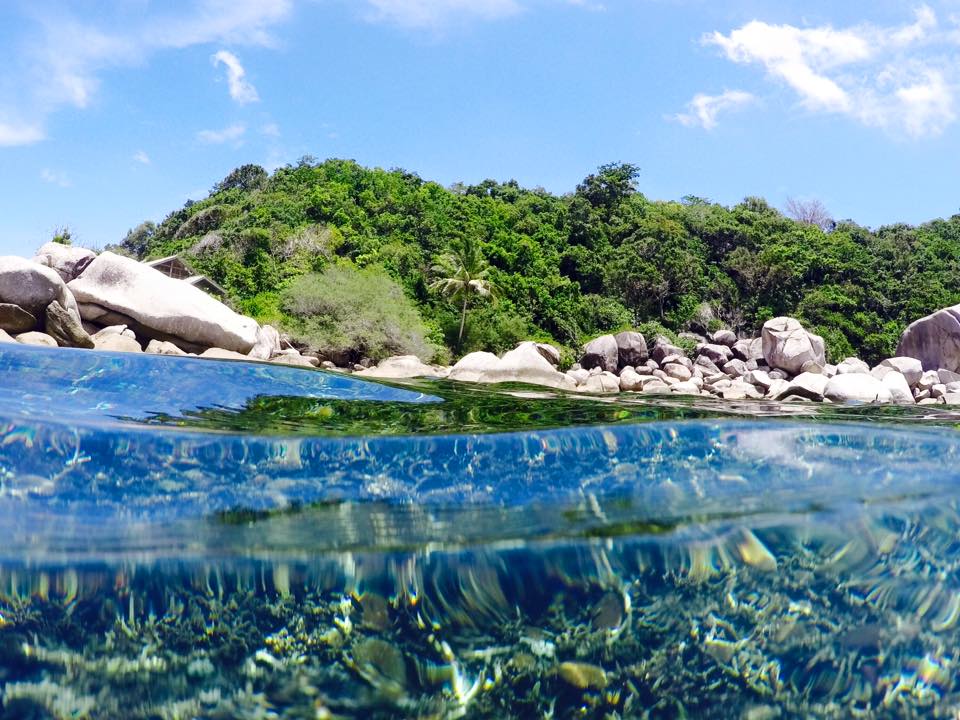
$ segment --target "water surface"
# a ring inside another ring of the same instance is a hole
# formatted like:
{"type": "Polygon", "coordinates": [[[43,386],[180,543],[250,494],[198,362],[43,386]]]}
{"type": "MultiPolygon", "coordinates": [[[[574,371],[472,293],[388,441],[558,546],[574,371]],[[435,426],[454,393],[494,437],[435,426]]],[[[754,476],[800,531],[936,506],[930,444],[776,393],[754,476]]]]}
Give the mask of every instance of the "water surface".
{"type": "Polygon", "coordinates": [[[0,346],[0,685],[5,717],[565,717],[956,717],[960,605],[956,416],[947,408],[877,408],[709,401],[677,398],[566,396],[533,388],[486,388],[439,382],[380,383],[284,366],[0,346]]]}

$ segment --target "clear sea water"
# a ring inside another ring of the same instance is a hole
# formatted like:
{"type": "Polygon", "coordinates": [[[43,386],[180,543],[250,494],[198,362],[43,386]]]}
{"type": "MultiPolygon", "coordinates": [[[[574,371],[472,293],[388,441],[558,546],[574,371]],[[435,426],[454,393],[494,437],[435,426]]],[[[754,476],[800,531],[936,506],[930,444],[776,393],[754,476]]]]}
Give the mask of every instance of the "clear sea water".
{"type": "Polygon", "coordinates": [[[956,414],[945,407],[910,408],[723,402],[675,397],[573,397],[529,387],[490,388],[427,381],[380,383],[291,367],[0,345],[0,718],[616,718],[959,717],[960,713],[960,447],[956,414]]]}

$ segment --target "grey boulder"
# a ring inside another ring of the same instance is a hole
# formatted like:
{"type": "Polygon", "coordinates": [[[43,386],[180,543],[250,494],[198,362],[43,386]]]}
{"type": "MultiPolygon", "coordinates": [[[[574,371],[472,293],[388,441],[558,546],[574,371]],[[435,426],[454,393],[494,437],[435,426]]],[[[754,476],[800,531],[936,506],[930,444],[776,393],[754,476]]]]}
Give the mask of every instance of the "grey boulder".
{"type": "Polygon", "coordinates": [[[609,372],[616,372],[618,368],[619,348],[616,340],[613,335],[608,334],[595,338],[586,344],[580,360],[581,367],[588,370],[596,367],[609,372]]]}
{"type": "Polygon", "coordinates": [[[807,332],[798,320],[788,317],[778,317],[767,321],[763,326],[761,337],[762,341],[763,357],[770,368],[778,368],[792,374],[800,373],[803,365],[809,361],[814,361],[822,367],[825,363],[825,347],[821,337],[807,332]]]}
{"type": "Polygon", "coordinates": [[[239,315],[200,289],[179,280],[175,280],[148,266],[131,259],[105,251],[92,261],[79,277],[70,282],[69,287],[82,305],[81,317],[94,321],[103,315],[96,308],[123,315],[136,321],[140,332],[148,331],[163,339],[180,339],[192,345],[212,346],[247,354],[257,342],[258,324],[252,319],[239,315]]]}
{"type": "Polygon", "coordinates": [[[268,360],[281,352],[280,336],[278,331],[270,325],[263,325],[257,331],[256,338],[256,342],[248,354],[251,359],[264,360],[268,360]]]}
{"type": "MultiPolygon", "coordinates": [[[[822,400],[829,380],[824,374],[806,372],[798,375],[792,380],[775,395],[776,399],[784,399],[791,396],[797,396],[812,400],[822,400]]],[[[768,392],[773,393],[773,383],[768,392]]]]}
{"type": "Polygon", "coordinates": [[[0,302],[17,305],[37,318],[42,317],[45,307],[55,300],[68,309],[77,310],[76,301],[59,274],[53,269],[16,256],[1,256],[0,261],[0,302]]]}
{"type": "MultiPolygon", "coordinates": [[[[449,369],[432,366],[424,363],[415,355],[406,355],[386,358],[376,366],[354,373],[358,376],[388,379],[417,378],[415,377],[439,378],[446,377],[449,373],[449,369]]],[[[278,357],[289,357],[285,354],[278,357]]]]}
{"type": "Polygon", "coordinates": [[[960,305],[956,305],[935,312],[915,321],[908,326],[902,335],[895,355],[916,358],[921,362],[923,370],[937,370],[941,368],[955,372],[960,372],[960,305]]]}
{"type": "Polygon", "coordinates": [[[16,341],[23,344],[30,345],[52,347],[58,347],[56,340],[46,333],[35,331],[31,331],[14,336],[16,341]]]}
{"type": "Polygon", "coordinates": [[[64,308],[58,301],[54,300],[47,306],[45,314],[47,334],[54,338],[59,346],[92,349],[96,346],[90,335],[83,329],[79,315],[64,308]]]}
{"type": "Polygon", "coordinates": [[[890,403],[892,398],[890,390],[882,381],[867,373],[849,373],[835,376],[829,379],[824,390],[824,397],[833,402],[890,403]]]}
{"type": "Polygon", "coordinates": [[[923,373],[923,369],[921,361],[912,357],[893,357],[881,361],[880,366],[890,368],[902,374],[911,387],[918,384],[923,373]]]}
{"type": "Polygon", "coordinates": [[[172,356],[185,356],[188,354],[172,343],[167,341],[154,340],[149,341],[145,349],[145,353],[172,356]]]}
{"type": "Polygon", "coordinates": [[[485,372],[496,367],[500,360],[498,356],[489,352],[479,351],[470,353],[461,358],[451,369],[447,379],[465,382],[480,382],[485,372]]]}
{"type": "Polygon", "coordinates": [[[0,329],[8,332],[17,333],[26,332],[32,330],[37,327],[37,320],[35,316],[18,305],[10,303],[0,303],[0,329]]]}
{"type": "Polygon", "coordinates": [[[634,331],[625,331],[619,333],[614,336],[617,345],[618,353],[618,368],[621,369],[628,366],[635,367],[644,363],[648,358],[647,344],[642,334],[634,331]]]}
{"type": "Polygon", "coordinates": [[[48,242],[38,250],[33,262],[49,267],[57,272],[64,282],[69,282],[81,274],[86,267],[97,256],[93,251],[85,248],[64,245],[52,242],[48,242]]]}

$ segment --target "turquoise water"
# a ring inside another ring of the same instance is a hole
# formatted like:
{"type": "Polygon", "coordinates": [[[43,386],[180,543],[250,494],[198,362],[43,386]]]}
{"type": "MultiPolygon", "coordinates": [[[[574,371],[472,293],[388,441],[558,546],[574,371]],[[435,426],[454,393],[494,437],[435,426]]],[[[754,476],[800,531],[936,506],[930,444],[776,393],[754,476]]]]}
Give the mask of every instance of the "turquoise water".
{"type": "Polygon", "coordinates": [[[670,397],[570,397],[534,388],[483,388],[439,382],[377,383],[300,368],[2,345],[0,351],[0,717],[285,718],[956,717],[959,710],[960,610],[957,417],[947,408],[877,408],[704,401],[670,397]]]}

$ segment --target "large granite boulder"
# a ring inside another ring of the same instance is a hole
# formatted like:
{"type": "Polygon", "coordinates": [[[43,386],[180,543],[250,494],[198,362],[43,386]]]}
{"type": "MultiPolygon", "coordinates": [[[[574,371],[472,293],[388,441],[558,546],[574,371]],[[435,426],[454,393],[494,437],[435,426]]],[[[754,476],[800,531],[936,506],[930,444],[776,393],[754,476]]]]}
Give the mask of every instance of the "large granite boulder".
{"type": "Polygon", "coordinates": [[[52,242],[48,242],[38,250],[33,262],[49,267],[56,271],[65,282],[69,282],[81,274],[86,267],[97,256],[93,251],[85,248],[70,246],[52,242]]]}
{"type": "Polygon", "coordinates": [[[519,382],[570,390],[576,389],[577,381],[567,375],[556,370],[553,366],[540,352],[535,342],[523,342],[514,349],[504,354],[502,358],[487,352],[476,352],[466,355],[452,367],[447,377],[452,380],[485,383],[519,382]]]}
{"type": "Polygon", "coordinates": [[[763,356],[767,364],[772,368],[779,368],[791,374],[800,373],[805,363],[812,361],[822,366],[826,364],[824,343],[821,337],[807,332],[796,319],[788,317],[778,317],[767,321],[763,326],[761,335],[762,341],[763,356]]]}
{"type": "Polygon", "coordinates": [[[16,256],[1,256],[0,261],[0,302],[17,305],[37,318],[43,317],[46,307],[55,300],[68,310],[77,310],[77,304],[72,294],[58,273],[50,268],[16,256]]]}
{"type": "Polygon", "coordinates": [[[903,333],[897,348],[896,355],[902,357],[911,357],[920,360],[923,370],[937,370],[941,368],[955,372],[960,372],[960,305],[956,305],[935,312],[911,323],[903,333]]]}
{"type": "Polygon", "coordinates": [[[69,288],[81,304],[81,318],[92,321],[112,312],[136,320],[139,332],[163,340],[179,339],[193,346],[216,347],[247,354],[257,342],[258,324],[252,319],[239,315],[203,291],[182,281],[173,279],[154,269],[137,261],[105,251],[92,261],[80,276],[69,283],[69,288]]]}
{"type": "Polygon", "coordinates": [[[505,353],[493,367],[482,373],[479,382],[491,383],[514,382],[548,386],[554,388],[572,390],[576,389],[576,382],[565,374],[558,371],[539,353],[534,342],[522,342],[514,349],[505,353]]]}
{"type": "Polygon", "coordinates": [[[585,344],[583,354],[580,359],[580,365],[585,369],[591,369],[598,366],[603,371],[616,372],[618,368],[619,349],[617,341],[614,336],[609,334],[598,337],[585,344]]]}
{"type": "Polygon", "coordinates": [[[470,353],[461,358],[451,369],[447,379],[465,382],[480,382],[484,373],[496,367],[500,360],[498,356],[489,352],[478,351],[470,353]]]}
{"type": "Polygon", "coordinates": [[[646,341],[641,333],[633,331],[626,331],[618,333],[614,337],[617,345],[618,355],[618,369],[622,369],[628,366],[636,367],[644,363],[648,358],[648,351],[646,341]]]}
{"type": "Polygon", "coordinates": [[[882,381],[869,374],[861,373],[850,373],[837,375],[828,381],[824,390],[824,397],[833,402],[890,403],[892,398],[890,390],[882,381]]]}

